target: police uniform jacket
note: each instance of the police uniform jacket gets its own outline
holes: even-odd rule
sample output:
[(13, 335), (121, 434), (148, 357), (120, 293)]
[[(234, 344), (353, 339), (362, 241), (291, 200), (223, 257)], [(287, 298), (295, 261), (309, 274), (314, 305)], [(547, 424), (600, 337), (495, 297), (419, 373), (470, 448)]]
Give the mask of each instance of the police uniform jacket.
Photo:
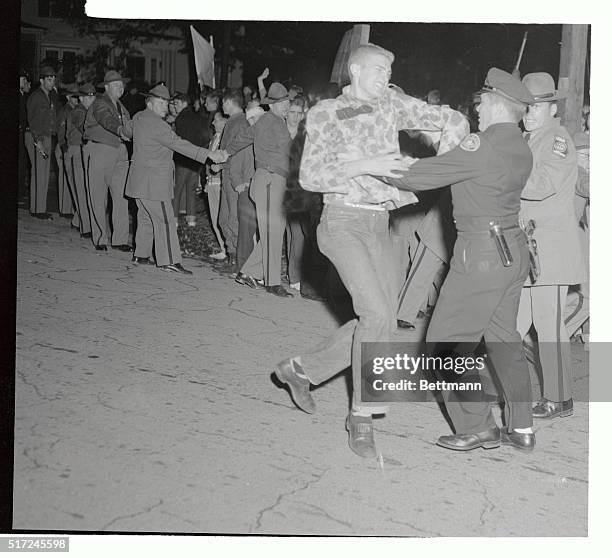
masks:
[(456, 237), (456, 231), (452, 219), (452, 206), (450, 192), (444, 189), (441, 194), (417, 227), (416, 232), (420, 241), (445, 263), (449, 263)]
[(50, 137), (57, 133), (57, 122), (58, 100), (57, 93), (53, 90), (47, 95), (40, 86), (33, 92), (29, 96), (27, 102), (27, 114), (30, 131), (34, 137), (34, 141), (37, 141), (39, 137)]
[(98, 97), (88, 109), (85, 122), (85, 126), (84, 139), (87, 140), (105, 144), (114, 147), (119, 147), (122, 142), (121, 135), (130, 138), (132, 134), (130, 117), (129, 112), (118, 99), (116, 106), (106, 93)]
[(521, 192), (532, 170), (532, 154), (517, 125), (512, 123), (501, 123), (492, 125), (483, 132), (466, 136), (459, 146), (444, 154), (416, 161), (402, 179), (390, 179), (389, 182), (400, 189), (417, 190), (425, 190), (437, 188), (451, 184), (453, 215), (460, 233), (463, 225), (473, 222), (475, 226), (487, 219), (503, 219), (507, 223), (518, 220)]
[(168, 201), (173, 198), (174, 180), (174, 171), (173, 152), (177, 152), (202, 163), (206, 161), (209, 150), (195, 145), (180, 138), (162, 118), (147, 108), (134, 116), (133, 123), (133, 154), (126, 187), (126, 195), (131, 197), (157, 201)]
[(68, 103), (59, 110), (57, 119), (58, 123), (58, 146), (63, 147), (67, 145), (67, 121), (70, 114), (73, 110), (72, 106)]
[(87, 110), (82, 104), (78, 104), (69, 114), (66, 123), (66, 139), (68, 145), (81, 145), (82, 143), (84, 126)]
[(537, 282), (533, 283), (528, 279), (527, 285), (572, 285), (586, 280), (586, 264), (581, 250), (579, 226), (575, 216), (574, 198), (578, 172), (575, 146), (567, 130), (555, 119), (555, 123), (527, 134), (529, 145), (533, 153), (534, 163), (533, 170), (522, 193), (520, 217), (525, 220), (533, 219), (537, 225), (533, 236), (537, 243), (541, 272)]

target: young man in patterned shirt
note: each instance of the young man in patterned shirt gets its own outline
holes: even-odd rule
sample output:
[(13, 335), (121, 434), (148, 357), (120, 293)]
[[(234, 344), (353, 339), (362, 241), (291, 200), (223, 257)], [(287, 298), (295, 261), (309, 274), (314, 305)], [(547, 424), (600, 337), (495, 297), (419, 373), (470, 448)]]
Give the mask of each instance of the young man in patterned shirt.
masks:
[(339, 97), (322, 101), (309, 110), (306, 125), (307, 136), (300, 171), (300, 181), (304, 189), (323, 193), (325, 206), (317, 233), (320, 250), (333, 263), (350, 294), (358, 318), (345, 324), (313, 350), (283, 361), (277, 365), (276, 376), (288, 385), (295, 404), (306, 412), (313, 413), (316, 405), (310, 394), (310, 384), (319, 384), (352, 365), (353, 390), (352, 409), (346, 421), (350, 448), (361, 457), (376, 457), (371, 415), (386, 413), (388, 405), (364, 403), (361, 396), (361, 342), (388, 342), (396, 324), (398, 287), (395, 283), (388, 223), (388, 210), (418, 201), (414, 194), (399, 190), (374, 177), (393, 177), (405, 167), (399, 150), (398, 130), (415, 129), (440, 132), (439, 154), (452, 149), (469, 133), (468, 123), (462, 115), (446, 106), (433, 106), (388, 87), (394, 54), (374, 44), (359, 46), (351, 55), (348, 62), (351, 82)]

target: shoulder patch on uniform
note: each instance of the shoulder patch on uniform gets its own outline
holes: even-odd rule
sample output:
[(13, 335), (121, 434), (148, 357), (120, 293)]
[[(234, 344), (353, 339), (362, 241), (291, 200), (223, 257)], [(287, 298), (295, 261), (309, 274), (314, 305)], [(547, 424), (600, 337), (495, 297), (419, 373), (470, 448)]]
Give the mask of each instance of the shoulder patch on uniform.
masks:
[(566, 139), (562, 136), (554, 136), (554, 139), (552, 149), (553, 153), (560, 156), (564, 158), (567, 156), (568, 150), (568, 144)]
[(474, 152), (478, 150), (480, 146), (480, 137), (476, 134), (472, 133), (468, 135), (461, 141), (460, 146), (463, 150), (470, 152)]

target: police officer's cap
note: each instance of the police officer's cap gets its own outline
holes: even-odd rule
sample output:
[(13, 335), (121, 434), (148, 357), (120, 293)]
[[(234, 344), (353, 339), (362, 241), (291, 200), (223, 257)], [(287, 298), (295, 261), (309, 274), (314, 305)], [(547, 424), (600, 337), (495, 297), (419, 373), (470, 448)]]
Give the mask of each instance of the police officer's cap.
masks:
[(78, 91), (79, 95), (82, 96), (95, 96), (96, 92), (96, 90), (94, 86), (90, 83), (86, 83), (82, 85), (81, 85)]
[(40, 70), (39, 76), (41, 79), (47, 77), (55, 77), (57, 74), (55, 70), (52, 67), (48, 66), (43, 66)]
[(529, 105), (535, 103), (535, 99), (529, 90), (520, 80), (509, 73), (498, 68), (493, 67), (488, 71), (485, 83), (480, 93), (495, 93), (512, 101)]
[(147, 97), (156, 97), (168, 101), (170, 100), (170, 94), (168, 89), (164, 84), (159, 84), (152, 88), (149, 92), (144, 94)]

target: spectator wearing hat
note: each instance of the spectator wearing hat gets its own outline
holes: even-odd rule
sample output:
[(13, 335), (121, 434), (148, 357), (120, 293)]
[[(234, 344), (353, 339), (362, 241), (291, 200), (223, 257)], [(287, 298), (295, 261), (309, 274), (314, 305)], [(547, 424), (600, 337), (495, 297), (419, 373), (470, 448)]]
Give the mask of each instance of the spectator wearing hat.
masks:
[(19, 180), (18, 189), (18, 194), (20, 199), (24, 198), (27, 199), (29, 187), (28, 180), (28, 157), (25, 142), (25, 135), (28, 128), (26, 102), (31, 85), (29, 79), (29, 74), (22, 68), (19, 75), (19, 110), (18, 149), (18, 176)]
[(78, 90), (75, 86), (63, 92), (66, 102), (62, 108), (58, 111), (58, 139), (55, 151), (55, 155), (58, 168), (58, 189), (59, 211), (60, 216), (66, 218), (73, 218), (77, 211), (75, 198), (75, 194), (71, 189), (69, 180), (67, 163), (65, 159), (65, 154), (67, 150), (67, 140), (66, 136), (67, 128), (67, 121), (70, 114), (79, 103)]
[[(185, 208), (187, 226), (196, 226), (196, 190), (202, 165), (201, 163), (178, 153), (174, 153), (174, 160), (176, 168), (174, 197), (173, 201), (175, 217), (178, 219), (181, 208)], [(204, 130), (201, 117), (193, 111), (188, 94), (175, 93), (169, 103), (174, 106), (175, 115), (174, 128), (177, 135), (195, 145), (202, 147), (207, 146), (207, 135)]]
[(69, 113), (66, 123), (66, 138), (67, 148), (64, 160), (66, 167), (67, 175), (76, 208), (75, 214), (72, 221), (72, 225), (79, 230), (81, 237), (86, 238), (91, 238), (91, 226), (86, 179), (85, 160), (83, 146), (83, 134), (87, 111), (96, 99), (96, 90), (92, 83), (85, 83), (78, 90), (79, 104)]
[(172, 202), (174, 187), (174, 171), (173, 152), (177, 152), (204, 164), (210, 151), (177, 136), (164, 119), (167, 113), (170, 95), (166, 85), (157, 85), (147, 93), (146, 109), (136, 114), (133, 120), (133, 136), (134, 150), (125, 193), (135, 199), (138, 207), (138, 220), (133, 261), (139, 264), (150, 264), (154, 243), (156, 263), (162, 270), (190, 275), (193, 273), (183, 267), (177, 231), (177, 225), (172, 207)]
[[(481, 447), (489, 449), (504, 444), (526, 451), (535, 449), (535, 436), (532, 430), (531, 397), (531, 381), (517, 326), (521, 291), (529, 270), (529, 252), (525, 234), (519, 226), (521, 195), (532, 169), (532, 154), (517, 125), (534, 99), (528, 88), (510, 74), (492, 67), (488, 73), (478, 109), (480, 133), (470, 134), (454, 149), (444, 154), (419, 160), (413, 164), (402, 179), (388, 179), (399, 188), (417, 191), (434, 189), (450, 185), (457, 236), (448, 274), (442, 288), (426, 334), (429, 353), (434, 357), (450, 355), (460, 343), (468, 347), (477, 345), (484, 338), (491, 367), (506, 403), (505, 414), (506, 427), (500, 431), (492, 415), (487, 395), (492, 393), (491, 383), (481, 383), (481, 391), (472, 391), (467, 399), (461, 391), (441, 390), (442, 396), (456, 433), (438, 438), (438, 445), (453, 450), (466, 451)], [(453, 371), (436, 370), (441, 381), (456, 382), (462, 378)], [(478, 370), (474, 370), (468, 381), (478, 381)]]
[(538, 349), (543, 381), (541, 398), (533, 409), (533, 417), (543, 419), (568, 416), (573, 413), (571, 356), (569, 339), (564, 319), (568, 286), (584, 282), (587, 277), (585, 259), (581, 245), (579, 224), (575, 216), (574, 198), (578, 174), (577, 156), (575, 146), (569, 133), (560, 123), (557, 113), (557, 101), (566, 95), (556, 89), (552, 76), (544, 71), (524, 75), (523, 83), (535, 98), (523, 120), (526, 138), (532, 151), (534, 161), (533, 170), (521, 195), (521, 218), (526, 224), (530, 219), (536, 223), (533, 238), (537, 244), (540, 266), (539, 277), (530, 276), (522, 290), (518, 316), (518, 330), (523, 338), (533, 324), (538, 336)]
[(56, 76), (55, 69), (45, 65), (40, 72), (40, 87), (31, 93), (27, 101), (27, 115), (29, 126), (29, 133), (25, 136), (26, 146), (32, 167), (30, 189), (30, 213), (39, 219), (53, 219), (47, 211), (47, 196), (50, 172), (50, 155), (53, 153), (57, 136), (57, 124), (58, 96), (55, 90)]
[[(246, 129), (233, 140), (224, 150), (231, 156), (243, 149), (254, 147), (256, 171), (251, 182), (250, 195), (256, 206), (259, 241), (240, 271), (237, 279), (248, 278), (256, 280), (263, 277), (265, 287), (268, 292), (280, 297), (294, 297), (281, 284), (281, 260), (286, 218), (283, 203), (286, 191), (286, 181), (289, 174), (289, 161), (291, 140), (285, 120), (288, 112), (290, 102), (287, 90), (282, 84), (276, 82), (271, 84), (268, 94), (260, 103), (270, 105), (270, 110), (258, 119), (255, 125)], [(254, 281), (248, 280), (250, 286), (254, 285)]]
[(84, 154), (87, 179), (92, 238), (96, 250), (106, 251), (108, 243), (107, 220), (107, 203), (109, 190), (112, 198), (112, 248), (127, 252), (132, 250), (129, 241), (129, 227), (128, 200), (124, 197), (127, 174), (129, 166), (128, 153), (125, 143), (131, 139), (131, 122), (129, 113), (119, 99), (124, 93), (124, 84), (130, 80), (121, 76), (117, 71), (111, 70), (106, 73), (103, 81), (99, 86), (104, 86), (105, 93), (97, 97), (87, 112), (83, 138), (85, 142)]

